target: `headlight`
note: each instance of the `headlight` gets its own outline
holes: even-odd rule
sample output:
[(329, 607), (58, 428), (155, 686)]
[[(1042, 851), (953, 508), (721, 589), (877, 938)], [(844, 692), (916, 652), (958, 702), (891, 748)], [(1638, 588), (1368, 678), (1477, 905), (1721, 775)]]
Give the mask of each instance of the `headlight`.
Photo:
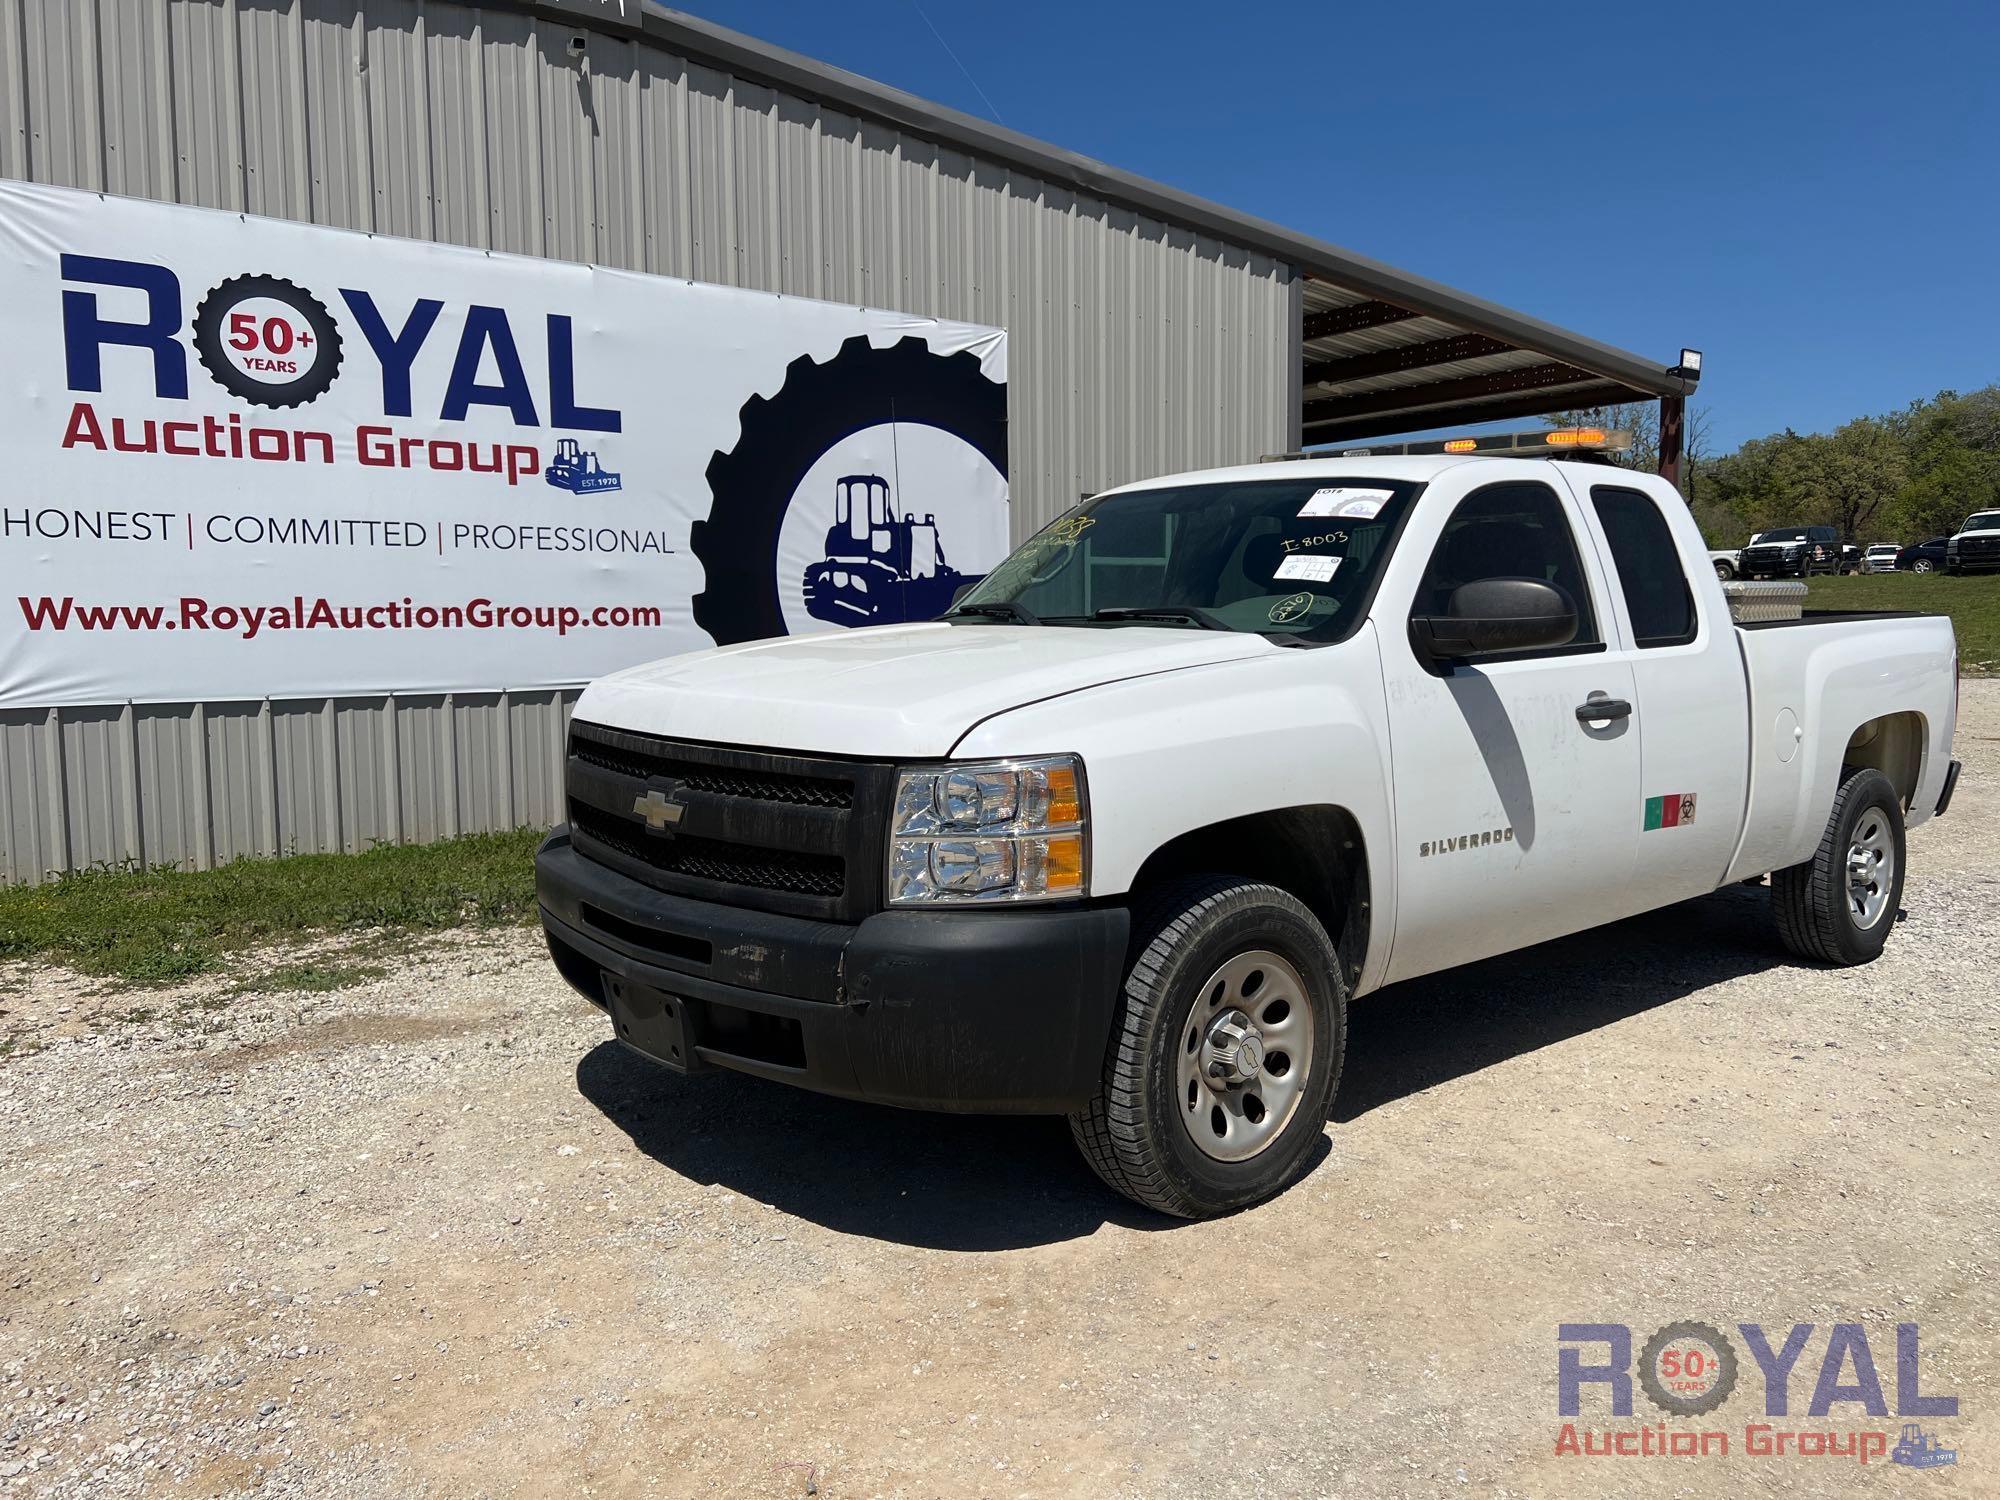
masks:
[(1015, 902), (1079, 897), (1087, 890), (1084, 769), (1074, 756), (1015, 761), (963, 763), (905, 770), (898, 775), (889, 849), (887, 883), (890, 905)]

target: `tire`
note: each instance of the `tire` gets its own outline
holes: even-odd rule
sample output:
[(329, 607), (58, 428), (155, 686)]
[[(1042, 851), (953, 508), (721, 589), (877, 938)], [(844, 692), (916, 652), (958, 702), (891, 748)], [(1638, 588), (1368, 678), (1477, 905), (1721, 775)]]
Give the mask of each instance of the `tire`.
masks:
[(977, 353), (937, 354), (921, 337), (907, 336), (887, 348), (874, 348), (867, 335), (856, 335), (823, 363), (803, 354), (789, 364), (782, 388), (773, 396), (754, 395), (741, 407), (739, 440), (729, 452), (715, 452), (705, 472), (712, 497), (710, 513), (691, 527), (690, 548), (703, 565), (704, 587), (691, 601), (692, 618), (719, 646), (787, 633), (776, 569), (778, 543), (787, 510), (801, 480), (825, 452), (856, 431), (891, 421), (935, 427), (951, 433), (972, 447), (1004, 477), (1007, 473), (1007, 388), (985, 376)]
[(1719, 581), (1726, 582), (1733, 581), (1736, 575), (1735, 569), (1727, 562), (1718, 560), (1713, 563), (1714, 571)]
[(1929, 574), (1935, 572), (1935, 563), (1929, 559), (1918, 559), (1911, 564), (1911, 571), (1918, 574)]
[[(191, 325), (197, 359), (222, 388), (247, 402), (273, 409), (287, 409), (312, 402), (325, 393), (339, 373), (343, 358), (342, 334), (325, 305), (316, 296), (289, 280), (267, 275), (243, 275), (227, 279), (210, 290), (196, 309)], [(280, 383), (259, 381), (234, 367), (225, 348), (229, 313), (243, 302), (255, 299), (268, 299), (290, 307), (307, 327), (312, 339), (312, 354), (294, 380)]]
[[(1178, 881), (1154, 891), (1136, 913), (1130, 963), (1097, 1097), (1070, 1117), (1071, 1133), (1087, 1162), (1108, 1187), (1143, 1205), (1184, 1219), (1231, 1213), (1272, 1197), (1304, 1175), (1320, 1145), (1344, 1059), (1347, 993), (1337, 954), (1322, 925), (1301, 902), (1276, 886), (1211, 875)], [(1233, 1014), (1243, 1017), (1257, 1033), (1262, 1063), (1241, 1083), (1210, 1082), (1210, 1041)], [(1296, 1066), (1302, 1071), (1284, 1099), (1261, 1103)], [(1303, 1065), (1277, 1046), (1265, 1051), (1267, 1038), (1307, 1051)], [(1229, 1160), (1215, 1153), (1248, 1149), (1250, 1154)], [(1220, 1113), (1227, 1134), (1211, 1128)], [(1206, 1020), (1195, 1008), (1213, 1005)], [(1294, 1014), (1288, 995), (1303, 1003)]]
[[(1901, 802), (1891, 781), (1878, 769), (1851, 770), (1839, 789), (1821, 842), (1809, 861), (1772, 873), (1772, 903), (1780, 937), (1788, 949), (1801, 958), (1839, 966), (1861, 965), (1878, 957), (1898, 917), (1906, 864), (1905, 833)], [(1864, 900), (1850, 877), (1852, 862), (1872, 848), (1881, 852), (1891, 865), (1885, 872), (1878, 861), (1869, 894)]]

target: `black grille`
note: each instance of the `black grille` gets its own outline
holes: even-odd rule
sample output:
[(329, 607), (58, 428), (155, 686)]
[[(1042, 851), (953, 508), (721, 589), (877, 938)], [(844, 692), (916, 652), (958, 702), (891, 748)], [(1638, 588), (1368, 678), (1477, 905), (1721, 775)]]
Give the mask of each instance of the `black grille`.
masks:
[(572, 827), (619, 853), (662, 872), (720, 884), (802, 895), (838, 898), (846, 889), (846, 866), (843, 857), (760, 848), (683, 835), (652, 836), (635, 824), (572, 799), (569, 809)]
[(658, 889), (697, 899), (824, 920), (854, 922), (879, 909), (893, 767), (885, 763), (668, 739), (581, 721), (572, 724), (566, 778), (570, 820), (580, 852)]
[(688, 790), (750, 800), (825, 808), (850, 808), (853, 800), (853, 784), (834, 780), (762, 771), (749, 772), (704, 765), (627, 746), (612, 744), (573, 730), (571, 752), (578, 761), (640, 779), (669, 778), (680, 782)]

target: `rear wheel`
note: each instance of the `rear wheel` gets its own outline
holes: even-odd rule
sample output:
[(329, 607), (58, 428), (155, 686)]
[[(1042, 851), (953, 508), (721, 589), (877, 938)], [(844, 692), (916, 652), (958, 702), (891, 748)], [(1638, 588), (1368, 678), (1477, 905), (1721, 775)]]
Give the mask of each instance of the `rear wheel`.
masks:
[(1772, 874), (1772, 900), (1780, 935), (1787, 947), (1800, 957), (1842, 966), (1862, 964), (1878, 957), (1897, 918), (1904, 878), (1905, 842), (1902, 808), (1893, 783), (1881, 772), (1872, 768), (1853, 771), (1844, 779), (1820, 844), (1810, 860)]
[(1921, 558), (1914, 561), (1910, 567), (1913, 572), (1921, 574), (1928, 574), (1937, 570), (1934, 562), (1927, 558)]
[(1321, 924), (1302, 903), (1278, 887), (1227, 877), (1203, 877), (1157, 891), (1137, 917), (1132, 960), (1098, 1095), (1070, 1120), (1073, 1136), (1089, 1164), (1110, 1187), (1146, 1206), (1188, 1219), (1230, 1212), (1275, 1195), (1303, 1174), (1320, 1143), (1344, 1056), (1346, 992), (1337, 955)]
[(1716, 560), (1713, 565), (1716, 576), (1720, 581), (1727, 582), (1732, 581), (1736, 576), (1734, 568), (1726, 561)]

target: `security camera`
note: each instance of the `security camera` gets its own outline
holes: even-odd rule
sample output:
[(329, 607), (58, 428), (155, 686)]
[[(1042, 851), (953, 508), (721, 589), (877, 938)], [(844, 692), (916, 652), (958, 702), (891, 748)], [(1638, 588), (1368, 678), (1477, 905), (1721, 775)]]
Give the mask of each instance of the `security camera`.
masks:
[(567, 49), (568, 55), (574, 58), (583, 56), (587, 47), (587, 37), (581, 33), (574, 33), (568, 38)]

